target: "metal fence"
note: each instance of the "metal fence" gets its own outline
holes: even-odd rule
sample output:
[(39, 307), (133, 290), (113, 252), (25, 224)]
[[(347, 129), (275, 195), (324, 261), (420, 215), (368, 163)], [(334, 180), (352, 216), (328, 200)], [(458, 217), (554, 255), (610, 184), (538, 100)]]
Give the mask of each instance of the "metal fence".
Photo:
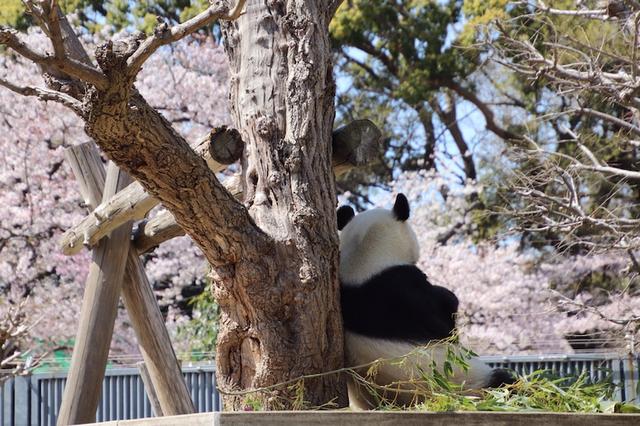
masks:
[[(492, 367), (510, 368), (521, 374), (528, 374), (534, 371), (546, 369), (560, 376), (577, 376), (585, 372), (593, 382), (610, 377), (618, 385), (615, 398), (620, 401), (640, 401), (638, 390), (640, 383), (640, 356), (596, 355), (504, 356), (480, 357)], [(66, 378), (66, 372), (58, 373), (42, 373), (10, 379), (0, 384), (0, 426), (55, 425), (61, 402), (62, 394)], [(154, 416), (137, 368), (117, 368), (107, 370), (103, 384), (100, 404), (96, 414), (96, 421), (104, 421), (142, 418)], [(217, 392), (213, 365), (203, 365), (183, 368), (184, 376), (197, 412), (219, 411), (221, 406), (220, 398)]]
[(481, 357), (486, 363), (495, 368), (507, 368), (515, 371), (522, 375), (530, 374), (539, 370), (547, 370), (560, 377), (576, 377), (584, 373), (593, 382), (601, 381), (609, 378), (616, 385), (614, 399), (618, 401), (633, 401), (640, 403), (639, 389), (640, 385), (640, 354), (621, 355), (617, 354), (608, 355), (600, 354), (573, 354), (569, 355), (519, 356), (489, 356)]
[[(66, 372), (41, 373), (13, 378), (0, 384), (0, 426), (55, 425), (61, 404), (64, 386), (66, 382)], [(96, 414), (96, 422), (153, 417), (153, 412), (137, 368), (108, 368), (102, 386), (102, 394)], [(217, 391), (213, 364), (183, 368), (183, 374), (195, 406), (198, 412), (220, 411), (220, 399)]]

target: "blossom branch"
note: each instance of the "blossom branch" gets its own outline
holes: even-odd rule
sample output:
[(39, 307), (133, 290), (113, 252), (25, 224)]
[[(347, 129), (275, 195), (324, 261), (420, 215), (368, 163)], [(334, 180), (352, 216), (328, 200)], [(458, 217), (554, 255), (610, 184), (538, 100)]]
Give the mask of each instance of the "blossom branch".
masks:
[(631, 326), (634, 330), (640, 328), (640, 315), (631, 315), (625, 318), (613, 318), (607, 315), (595, 307), (587, 305), (584, 303), (574, 300), (563, 295), (557, 291), (552, 290), (555, 295), (559, 297), (561, 305), (572, 306), (580, 310), (594, 314), (604, 320), (620, 326)]

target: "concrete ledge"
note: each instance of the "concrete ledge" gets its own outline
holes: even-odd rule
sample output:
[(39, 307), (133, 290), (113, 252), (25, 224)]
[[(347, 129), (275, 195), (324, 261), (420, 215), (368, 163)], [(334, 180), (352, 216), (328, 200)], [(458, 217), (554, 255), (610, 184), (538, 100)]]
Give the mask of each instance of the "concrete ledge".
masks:
[(202, 426), (271, 426), (292, 425), (370, 426), (394, 426), (398, 425), (423, 426), (541, 426), (587, 426), (591, 425), (604, 426), (640, 426), (640, 414), (593, 414), (501, 412), (442, 412), (437, 413), (415, 412), (361, 412), (339, 411), (279, 411), (277, 412), (236, 412), (206, 413), (187, 415), (100, 423), (100, 425), (115, 426), (183, 426), (187, 425)]

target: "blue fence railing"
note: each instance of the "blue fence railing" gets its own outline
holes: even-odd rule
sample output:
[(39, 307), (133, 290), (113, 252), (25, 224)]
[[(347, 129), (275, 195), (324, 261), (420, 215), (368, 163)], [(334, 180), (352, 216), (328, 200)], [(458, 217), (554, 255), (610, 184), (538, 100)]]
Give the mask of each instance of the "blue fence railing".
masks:
[[(63, 391), (66, 380), (67, 372), (56, 372), (52, 373), (40, 373), (12, 378), (0, 384), (0, 426), (28, 426), (33, 425), (54, 426), (61, 406)], [(154, 417), (150, 402), (144, 388), (144, 384), (137, 368), (108, 368), (102, 386), (102, 394), (96, 414), (96, 421), (101, 422), (105, 421), (134, 419)], [(183, 374), (197, 412), (219, 411), (221, 406), (219, 395), (216, 389), (215, 373), (212, 365), (183, 368)]]
[(575, 377), (585, 373), (592, 382), (602, 381), (610, 377), (612, 382), (616, 385), (614, 397), (618, 401), (633, 401), (640, 403), (639, 389), (640, 385), (640, 354), (621, 355), (617, 354), (608, 355), (598, 354), (569, 354), (571, 355), (517, 356), (487, 356), (481, 357), (486, 363), (493, 367), (506, 368), (512, 369), (522, 375), (530, 374), (535, 371), (542, 370), (548, 370), (560, 377), (570, 376)]
[[(591, 380), (596, 381), (611, 377), (616, 386), (615, 400), (640, 402), (638, 391), (640, 384), (640, 355), (601, 355), (572, 354), (568, 355), (524, 356), (502, 356), (480, 357), (492, 367), (510, 368), (521, 374), (526, 374), (543, 369), (550, 370), (560, 376), (577, 376), (585, 372)], [(41, 373), (13, 378), (0, 383), (0, 426), (55, 425), (61, 402), (67, 372), (55, 373)], [(103, 383), (100, 404), (96, 414), (96, 421), (104, 421), (134, 419), (152, 417), (153, 413), (137, 368), (108, 368)], [(183, 368), (183, 373), (197, 412), (219, 411), (221, 407), (220, 397), (216, 389), (214, 366), (210, 364)]]

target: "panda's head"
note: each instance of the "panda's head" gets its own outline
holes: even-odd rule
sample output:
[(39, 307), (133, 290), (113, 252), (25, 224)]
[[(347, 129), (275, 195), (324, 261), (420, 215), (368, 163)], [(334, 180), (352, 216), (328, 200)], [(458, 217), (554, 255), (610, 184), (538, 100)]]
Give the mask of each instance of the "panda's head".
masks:
[(340, 263), (339, 274), (342, 285), (349, 286), (356, 286), (364, 283), (372, 277), (390, 267), (398, 265), (414, 264), (418, 261), (419, 253), (419, 247), (415, 233), (407, 222), (410, 212), (408, 201), (403, 194), (398, 194), (392, 210), (380, 209), (372, 209), (356, 215), (350, 206), (341, 206), (337, 211), (338, 227), (340, 231)]

